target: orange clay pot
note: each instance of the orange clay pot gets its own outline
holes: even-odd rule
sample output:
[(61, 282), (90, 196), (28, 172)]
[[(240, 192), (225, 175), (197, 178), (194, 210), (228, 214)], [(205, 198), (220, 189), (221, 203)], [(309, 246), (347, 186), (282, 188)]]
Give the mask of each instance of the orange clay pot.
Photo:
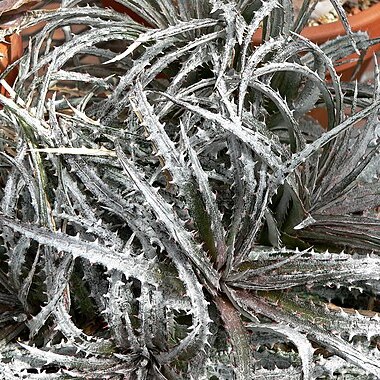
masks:
[[(4, 71), (7, 67), (21, 57), (23, 52), (22, 39), (19, 34), (13, 34), (13, 35), (5, 37), (5, 41), (0, 43), (0, 73)], [(16, 66), (8, 75), (4, 78), (10, 86), (13, 84), (17, 76), (18, 70)], [(0, 91), (2, 95), (7, 95), (7, 91), (0, 85)]]
[[(367, 32), (370, 38), (380, 37), (380, 3), (378, 3), (373, 5), (369, 8), (354, 15), (348, 16), (348, 20), (351, 27), (352, 31), (363, 31)], [(317, 44), (321, 44), (327, 41), (346, 34), (345, 30), (341, 22), (337, 21), (332, 23), (324, 24), (317, 26), (305, 27), (300, 34)], [(345, 58), (345, 60), (353, 60), (353, 62), (347, 62), (336, 67), (337, 74), (342, 75), (342, 81), (349, 81), (352, 79), (360, 78), (361, 75), (372, 58), (374, 53), (380, 50), (380, 44), (377, 44), (369, 49), (364, 57), (362, 66), (360, 71), (356, 74), (355, 78), (352, 77), (354, 73), (357, 61), (359, 57), (357, 54), (353, 54)], [(262, 30), (258, 30), (256, 34), (253, 37), (253, 43), (258, 46), (261, 42)]]

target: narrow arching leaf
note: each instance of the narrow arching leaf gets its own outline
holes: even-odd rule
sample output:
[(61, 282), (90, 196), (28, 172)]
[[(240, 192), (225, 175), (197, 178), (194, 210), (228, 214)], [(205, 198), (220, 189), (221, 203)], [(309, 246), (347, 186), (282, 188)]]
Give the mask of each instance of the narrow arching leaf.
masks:
[(109, 248), (102, 246), (96, 242), (90, 242), (82, 241), (78, 238), (69, 236), (59, 232), (52, 232), (45, 228), (37, 227), (31, 224), (27, 224), (15, 221), (5, 216), (0, 216), (0, 224), (22, 233), (27, 237), (40, 243), (69, 253), (75, 257), (81, 257), (89, 260), (90, 262), (102, 264), (109, 269), (119, 269), (127, 274), (137, 270), (141, 273), (149, 269), (149, 264), (143, 262), (137, 258), (132, 256), (130, 252), (123, 253), (117, 252)]
[(314, 349), (311, 344), (306, 337), (288, 326), (279, 324), (277, 325), (263, 324), (255, 325), (250, 323), (249, 328), (258, 331), (262, 331), (273, 332), (277, 333), (282, 336), (294, 343), (297, 348), (302, 361), (303, 377), (304, 379), (308, 379), (312, 376), (313, 368), (312, 362)]
[(158, 220), (163, 222), (168, 230), (175, 239), (183, 248), (189, 258), (205, 276), (208, 282), (217, 288), (218, 275), (212, 267), (205, 253), (194, 240), (190, 233), (185, 230), (182, 224), (172, 210), (160, 196), (140, 175), (133, 166), (133, 163), (129, 162), (119, 146), (117, 150), (119, 160), (123, 167), (137, 187), (142, 193), (146, 200), (157, 216)]

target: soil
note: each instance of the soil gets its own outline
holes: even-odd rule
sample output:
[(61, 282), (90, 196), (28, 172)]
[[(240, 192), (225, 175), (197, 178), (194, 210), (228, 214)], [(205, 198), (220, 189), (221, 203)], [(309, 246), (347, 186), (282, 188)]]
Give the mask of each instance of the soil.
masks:
[[(348, 16), (355, 15), (362, 11), (367, 9), (374, 4), (378, 3), (380, 0), (347, 0), (343, 6)], [(317, 26), (322, 24), (326, 24), (340, 20), (335, 10), (317, 19), (313, 19), (309, 21), (308, 26)]]

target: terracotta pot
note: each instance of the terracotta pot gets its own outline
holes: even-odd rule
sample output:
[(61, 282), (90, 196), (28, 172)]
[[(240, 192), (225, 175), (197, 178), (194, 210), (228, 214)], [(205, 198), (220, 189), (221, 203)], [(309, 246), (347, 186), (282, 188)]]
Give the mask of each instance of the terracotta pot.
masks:
[[(0, 53), (2, 57), (0, 59), (0, 72), (2, 72), (11, 64), (21, 57), (23, 52), (22, 41), (22, 37), (18, 34), (14, 34), (5, 38), (5, 42), (0, 42)], [(10, 86), (13, 84), (17, 76), (18, 70), (16, 66), (8, 75), (4, 78)], [(7, 95), (7, 91), (0, 85), (0, 91), (2, 95)]]
[[(353, 31), (366, 31), (371, 38), (380, 37), (380, 3), (371, 6), (370, 8), (352, 16), (348, 16), (351, 27)], [(345, 30), (340, 22), (331, 23), (319, 26), (305, 28), (302, 34), (306, 37), (319, 44), (320, 44), (336, 37), (345, 34)], [(342, 75), (342, 80), (347, 81), (354, 79), (360, 79), (363, 73), (372, 61), (374, 53), (380, 50), (380, 44), (378, 44), (368, 49), (368, 50), (365, 56), (360, 70), (356, 74), (354, 78), (353, 76), (356, 65), (356, 61), (345, 63), (336, 67), (337, 72)], [(325, 128), (327, 128), (328, 122), (327, 112), (325, 108), (316, 108), (310, 111), (309, 115), (316, 119)], [(357, 54), (353, 54), (346, 58), (355, 60), (359, 59)]]
[[(371, 6), (370, 8), (360, 12), (356, 15), (348, 16), (348, 20), (353, 31), (366, 31), (370, 38), (380, 37), (380, 2)], [(336, 22), (315, 26), (307, 27), (302, 30), (301, 34), (316, 44), (321, 44), (327, 41), (346, 34), (345, 30), (341, 22)], [(352, 54), (345, 59), (352, 59), (355, 61), (345, 63), (338, 66), (336, 68), (338, 74), (342, 75), (342, 80), (347, 81), (351, 80), (354, 73), (357, 61), (359, 57), (357, 54)], [(373, 53), (380, 50), (380, 43), (367, 50), (360, 72), (358, 72), (355, 79), (359, 78), (366, 67), (373, 57)], [(257, 45), (261, 43), (262, 30), (260, 30), (254, 35), (253, 40), (254, 44)]]

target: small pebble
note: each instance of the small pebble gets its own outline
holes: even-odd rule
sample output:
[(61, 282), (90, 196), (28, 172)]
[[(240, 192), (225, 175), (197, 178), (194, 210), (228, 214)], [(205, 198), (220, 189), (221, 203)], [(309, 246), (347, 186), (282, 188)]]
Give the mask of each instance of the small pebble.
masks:
[[(344, 7), (346, 11), (347, 15), (355, 15), (359, 13), (363, 10), (367, 10), (370, 6), (379, 2), (379, 0), (349, 0), (345, 2)], [(310, 19), (307, 26), (317, 26), (322, 24), (326, 24), (338, 21), (339, 18), (335, 10), (334, 10), (317, 19)]]

